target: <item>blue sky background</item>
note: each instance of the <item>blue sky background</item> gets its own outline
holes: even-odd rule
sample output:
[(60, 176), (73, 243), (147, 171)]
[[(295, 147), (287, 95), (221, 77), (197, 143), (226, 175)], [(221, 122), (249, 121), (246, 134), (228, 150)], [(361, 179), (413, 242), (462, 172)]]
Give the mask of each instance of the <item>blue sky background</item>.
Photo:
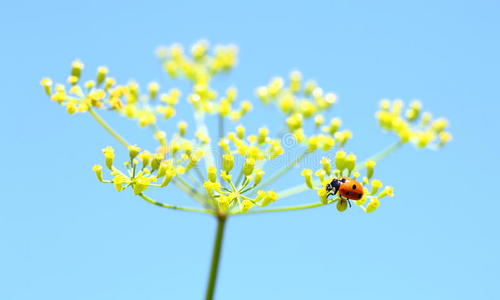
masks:
[[(500, 167), (498, 155), (499, 108), (500, 26), (498, 1), (310, 1), (295, 2), (171, 1), (4, 1), (0, 3), (0, 79), (3, 113), (0, 122), (2, 163), (0, 213), (0, 299), (201, 299), (204, 292), (215, 223), (207, 216), (164, 210), (150, 205), (127, 193), (116, 193), (110, 186), (97, 183), (89, 167), (102, 160), (100, 149), (108, 145), (119, 146), (87, 115), (70, 116), (44, 96), (38, 81), (46, 75), (61, 81), (66, 78), (72, 59), (81, 58), (86, 64), (87, 75), (92, 76), (96, 67), (105, 63), (121, 82), (133, 78), (144, 85), (152, 79), (169, 86), (154, 55), (155, 46), (177, 42), (188, 44), (205, 37), (214, 43), (236, 43), (240, 48), (240, 64), (233, 74), (221, 81), (221, 86), (236, 84), (242, 97), (254, 100), (253, 89), (276, 75), (284, 75), (296, 68), (339, 96), (340, 103), (327, 116), (340, 116), (355, 135), (348, 149), (365, 158), (392, 143), (396, 138), (379, 131), (373, 116), (380, 98), (422, 99), (425, 109), (450, 120), (454, 141), (441, 152), (423, 151), (407, 146), (379, 164), (376, 176), (395, 186), (396, 197), (385, 200), (375, 214), (365, 214), (356, 208), (340, 214), (332, 206), (306, 211), (231, 218), (229, 222), (223, 256), (217, 299), (499, 299), (500, 261), (498, 178)], [(151, 137), (123, 119), (111, 118), (116, 127), (137, 143)], [(281, 123), (270, 123), (272, 108), (260, 109), (262, 118), (245, 121), (255, 128), (265, 124), (276, 131)], [(303, 193), (281, 204), (316, 201), (312, 193)], [(191, 205), (191, 200), (170, 188), (162, 200), (177, 199)], [(276, 185), (282, 187), (302, 181), (295, 173)]]

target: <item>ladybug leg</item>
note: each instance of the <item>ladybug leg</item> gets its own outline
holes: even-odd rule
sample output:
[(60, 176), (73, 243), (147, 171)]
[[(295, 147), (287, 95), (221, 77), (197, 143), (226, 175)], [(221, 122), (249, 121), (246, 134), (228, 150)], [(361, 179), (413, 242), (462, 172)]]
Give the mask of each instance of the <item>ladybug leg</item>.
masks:
[(348, 199), (347, 201), (349, 205), (350, 209), (352, 206), (350, 200)]

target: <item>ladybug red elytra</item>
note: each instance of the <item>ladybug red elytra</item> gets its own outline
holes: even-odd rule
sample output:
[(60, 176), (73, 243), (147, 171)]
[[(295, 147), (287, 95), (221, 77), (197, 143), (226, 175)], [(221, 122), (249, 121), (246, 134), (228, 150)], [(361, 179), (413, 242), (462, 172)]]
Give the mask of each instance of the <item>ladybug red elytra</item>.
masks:
[(359, 200), (363, 197), (364, 191), (362, 185), (358, 182), (352, 178), (348, 177), (336, 177), (331, 182), (326, 185), (326, 191), (328, 192), (328, 196), (333, 195), (339, 194), (340, 198), (346, 198), (348, 201), (350, 207), (351, 205), (350, 200)]

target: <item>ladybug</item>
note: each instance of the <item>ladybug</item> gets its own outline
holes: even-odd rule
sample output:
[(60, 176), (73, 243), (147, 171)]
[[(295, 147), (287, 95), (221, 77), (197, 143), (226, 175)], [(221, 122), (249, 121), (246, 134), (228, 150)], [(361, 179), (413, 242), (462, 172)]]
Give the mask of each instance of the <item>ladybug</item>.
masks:
[(333, 195), (339, 194), (340, 198), (346, 198), (351, 208), (351, 204), (349, 200), (360, 200), (363, 196), (364, 192), (361, 184), (352, 178), (348, 177), (336, 177), (331, 182), (326, 185), (326, 191), (328, 192), (328, 196)]

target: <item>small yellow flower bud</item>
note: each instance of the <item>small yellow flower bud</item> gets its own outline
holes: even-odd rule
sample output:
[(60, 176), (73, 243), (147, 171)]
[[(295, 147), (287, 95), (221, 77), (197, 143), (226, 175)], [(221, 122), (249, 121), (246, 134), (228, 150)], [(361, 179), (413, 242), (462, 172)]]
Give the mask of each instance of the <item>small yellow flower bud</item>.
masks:
[(266, 196), (267, 194), (266, 192), (262, 190), (258, 190), (257, 193), (257, 195), (255, 199), (256, 202), (262, 201)]
[(319, 136), (312, 136), (307, 140), (308, 146), (308, 152), (312, 152), (316, 151), (319, 145), (320, 141), (318, 137)]
[(307, 95), (311, 95), (314, 89), (315, 91), (316, 87), (316, 82), (314, 81), (307, 81), (304, 88), (304, 94)]
[(265, 87), (259, 87), (258, 89), (257, 87), (256, 93), (257, 97), (265, 104), (269, 103), (268, 102), (268, 89)]
[(287, 124), (290, 131), (293, 131), (302, 127), (302, 124), (303, 118), (301, 114), (293, 114), (286, 119)]
[(348, 154), (345, 160), (346, 166), (346, 168), (351, 172), (353, 170), (356, 164), (356, 156), (353, 154), (349, 154), (349, 156)]
[(139, 154), (139, 158), (142, 162), (143, 166), (143, 168), (149, 165), (152, 159), (152, 155), (148, 150), (144, 151)]
[(328, 195), (328, 193), (325, 188), (319, 188), (321, 189), (317, 189), (317, 194), (319, 198), (321, 203), (326, 204), (328, 203), (327, 197)]
[(341, 171), (345, 169), (346, 167), (346, 153), (343, 151), (338, 151), (335, 156), (335, 164), (337, 169)]
[(231, 182), (232, 178), (232, 176), (227, 172), (223, 170), (222, 169), (220, 174), (222, 179), (226, 181), (227, 182)]
[(134, 145), (130, 145), (129, 147), (128, 145), (129, 155), (130, 159), (133, 160), (139, 153), (141, 149), (138, 146)]
[(429, 124), (432, 119), (432, 114), (431, 114), (428, 112), (424, 112), (421, 119), (421, 126), (425, 127), (426, 126)]
[(302, 100), (299, 104), (299, 110), (302, 115), (306, 118), (309, 118), (313, 116), (316, 111), (316, 106), (310, 101), (306, 100)]
[(207, 169), (208, 179), (212, 182), (216, 182), (217, 174), (217, 169), (213, 166), (209, 166)]
[(244, 199), (241, 203), (242, 207), (241, 208), (241, 212), (244, 213), (246, 212), (254, 206), (254, 205), (251, 201)]
[(219, 108), (219, 112), (221, 116), (225, 116), (224, 117), (229, 115), (231, 111), (232, 107), (231, 106), (231, 101), (230, 103), (227, 99), (223, 99), (220, 101)]
[(227, 139), (221, 139), (218, 144), (221, 149), (222, 149), (224, 153), (229, 153), (230, 151), (228, 141)]
[(272, 79), (268, 87), (268, 92), (270, 96), (274, 98), (275, 97), (279, 94), (283, 87), (284, 83), (283, 79), (279, 77), (276, 77)]
[(370, 213), (374, 211), (379, 207), (380, 203), (378, 199), (379, 198), (372, 198), (372, 199), (368, 205), (367, 205), (365, 210), (366, 210), (367, 213)]
[(242, 101), (240, 107), (240, 112), (238, 112), (242, 115), (244, 115), (252, 109), (252, 105), (251, 102), (247, 101)]
[(380, 199), (386, 196), (393, 197), (394, 195), (393, 191), (393, 187), (391, 186), (386, 186), (382, 192), (378, 195), (379, 200)]
[(337, 139), (339, 143), (339, 147), (343, 147), (350, 138), (352, 138), (352, 132), (348, 130), (345, 130), (341, 132), (336, 132), (335, 134), (335, 138)]
[(325, 96), (325, 100), (328, 105), (329, 106), (330, 106), (336, 103), (337, 99), (337, 96), (335, 94), (331, 93), (327, 93)]
[(377, 163), (373, 160), (370, 160), (365, 163), (365, 164), (367, 171), (367, 178), (370, 179), (373, 177), (374, 172), (374, 168), (376, 164)]
[(94, 165), (92, 169), (95, 173), (97, 178), (100, 182), (103, 182), (103, 177), (102, 166), (100, 165)]
[(323, 169), (319, 169), (321, 170), (317, 170), (315, 173), (315, 174), (320, 180), (322, 182), (324, 181), (326, 173)]
[(332, 136), (333, 135), (337, 132), (341, 125), (341, 120), (337, 118), (333, 118), (330, 122), (330, 124), (328, 128), (328, 134), (329, 132)]
[(201, 40), (193, 45), (191, 49), (191, 54), (194, 59), (198, 61), (198, 60), (202, 60), (206, 55), (208, 48), (208, 42), (204, 40)]
[(178, 131), (180, 136), (183, 137), (186, 133), (188, 125), (185, 121), (180, 121), (180, 123), (179, 121), (177, 125)]
[(138, 177), (140, 178), (136, 178), (133, 185), (133, 190), (136, 195), (140, 194), (146, 190), (151, 182), (151, 179), (146, 177)]
[(295, 104), (295, 99), (293, 95), (291, 94), (285, 94), (279, 101), (279, 106), (282, 112), (287, 114), (293, 111)]
[(84, 66), (84, 65), (81, 61), (77, 60), (76, 60), (72, 62), (71, 76), (72, 76), (76, 77), (77, 81), (81, 76), (81, 71), (83, 70)]
[(98, 86), (102, 84), (105, 81), (107, 73), (108, 73), (108, 69), (104, 66), (99, 66), (97, 70), (97, 76), (96, 81)]
[(150, 99), (155, 99), (157, 96), (159, 88), (159, 84), (156, 82), (152, 82), (148, 84), (149, 96)]
[(371, 185), (372, 189), (370, 193), (372, 195), (376, 194), (379, 189), (379, 188), (383, 186), (382, 182), (380, 180), (374, 179), (376, 180), (372, 180)]
[(302, 77), (302, 74), (298, 71), (292, 71), (290, 74), (290, 90), (295, 93), (299, 91), (300, 89)]
[(160, 186), (163, 187), (167, 186), (173, 177), (176, 176), (176, 172), (172, 169), (168, 170), (167, 170), (164, 176), (165, 176)]
[[(278, 194), (275, 192), (271, 190), (266, 192), (264, 198), (261, 204), (261, 206), (266, 206), (270, 204), (271, 203), (276, 201), (278, 197)], [(259, 197), (259, 192), (263, 193), (261, 192), (263, 191), (258, 191), (258, 195)]]
[(235, 87), (231, 87), (226, 90), (226, 97), (229, 102), (233, 102), (237, 97), (237, 92), (238, 92), (236, 88)]
[(158, 112), (163, 114), (163, 116), (165, 120), (169, 119), (175, 115), (176, 111), (172, 106), (162, 106), (158, 107), (159, 111)]
[(105, 163), (109, 170), (110, 169), (111, 171), (112, 167), (114, 158), (115, 157), (114, 150), (112, 147), (108, 146), (102, 150), (102, 152), (105, 158)]
[(151, 167), (152, 171), (153, 171), (157, 170), (160, 166), (161, 163), (163, 159), (163, 155), (159, 153), (157, 153), (153, 155), (153, 158), (151, 163)]
[(343, 199), (339, 199), (337, 202), (337, 203), (336, 207), (338, 211), (342, 212), (346, 210), (348, 205), (348, 204), (347, 200)]
[(325, 171), (327, 175), (330, 175), (332, 170), (331, 169), (331, 160), (325, 157), (323, 157), (320, 162), (322, 166), (324, 171)]
[(118, 174), (113, 178), (113, 182), (114, 186), (117, 191), (122, 191), (124, 188), (124, 184), (129, 182), (129, 179), (126, 177), (120, 174)]
[(269, 131), (267, 128), (263, 127), (258, 129), (258, 139), (257, 141), (259, 145), (263, 144), (265, 142), (268, 135)]
[(441, 147), (445, 145), (447, 143), (452, 139), (452, 135), (448, 132), (447, 132), (444, 131), (439, 133), (439, 146)]
[(320, 127), (324, 122), (324, 117), (321, 115), (316, 115), (314, 119), (314, 122), (316, 127)]
[(234, 165), (234, 159), (233, 155), (229, 154), (224, 154), (223, 157), (222, 167), (225, 172), (229, 173), (232, 169)]
[(218, 196), (217, 202), (218, 206), (221, 211), (226, 211), (229, 209), (232, 199), (231, 200), (228, 196), (222, 195), (219, 198)]
[(239, 125), (235, 128), (236, 132), (236, 136), (240, 139), (243, 139), (245, 136), (245, 127), (241, 125)]
[(262, 169), (257, 169), (256, 171), (255, 169), (254, 176), (254, 186), (256, 186), (261, 183), (262, 178), (265, 173)]
[(436, 132), (439, 133), (445, 130), (448, 124), (448, 121), (445, 119), (437, 119), (431, 124), (431, 128)]
[(421, 132), (418, 134), (417, 135), (417, 147), (421, 148), (425, 148), (434, 138), (435, 136), (433, 132), (431, 131), (427, 131), (425, 132)]
[(45, 93), (49, 96), (53, 95), (52, 94), (52, 87), (53, 83), (51, 79), (49, 78), (45, 78), (41, 80), (40, 83), (44, 89)]
[(249, 176), (252, 174), (255, 166), (255, 159), (251, 158), (247, 158), (243, 166), (242, 171), (244, 175)]
[(301, 173), (302, 177), (303, 175), (304, 177), (305, 182), (308, 187), (308, 188), (313, 189), (312, 177), (313, 171), (310, 169), (303, 169)]
[(169, 161), (165, 161), (165, 160), (161, 162), (159, 168), (157, 175), (158, 178), (165, 176), (165, 175), (168, 170), (172, 170), (172, 161), (168, 160)]
[(75, 76), (71, 75), (69, 77), (68, 75), (67, 82), (71, 85), (76, 85), (78, 82), (79, 78)]
[(388, 111), (390, 108), (391, 104), (390, 100), (386, 99), (382, 99), (384, 100), (381, 100), (379, 104), (380, 104), (380, 107), (382, 111)]

